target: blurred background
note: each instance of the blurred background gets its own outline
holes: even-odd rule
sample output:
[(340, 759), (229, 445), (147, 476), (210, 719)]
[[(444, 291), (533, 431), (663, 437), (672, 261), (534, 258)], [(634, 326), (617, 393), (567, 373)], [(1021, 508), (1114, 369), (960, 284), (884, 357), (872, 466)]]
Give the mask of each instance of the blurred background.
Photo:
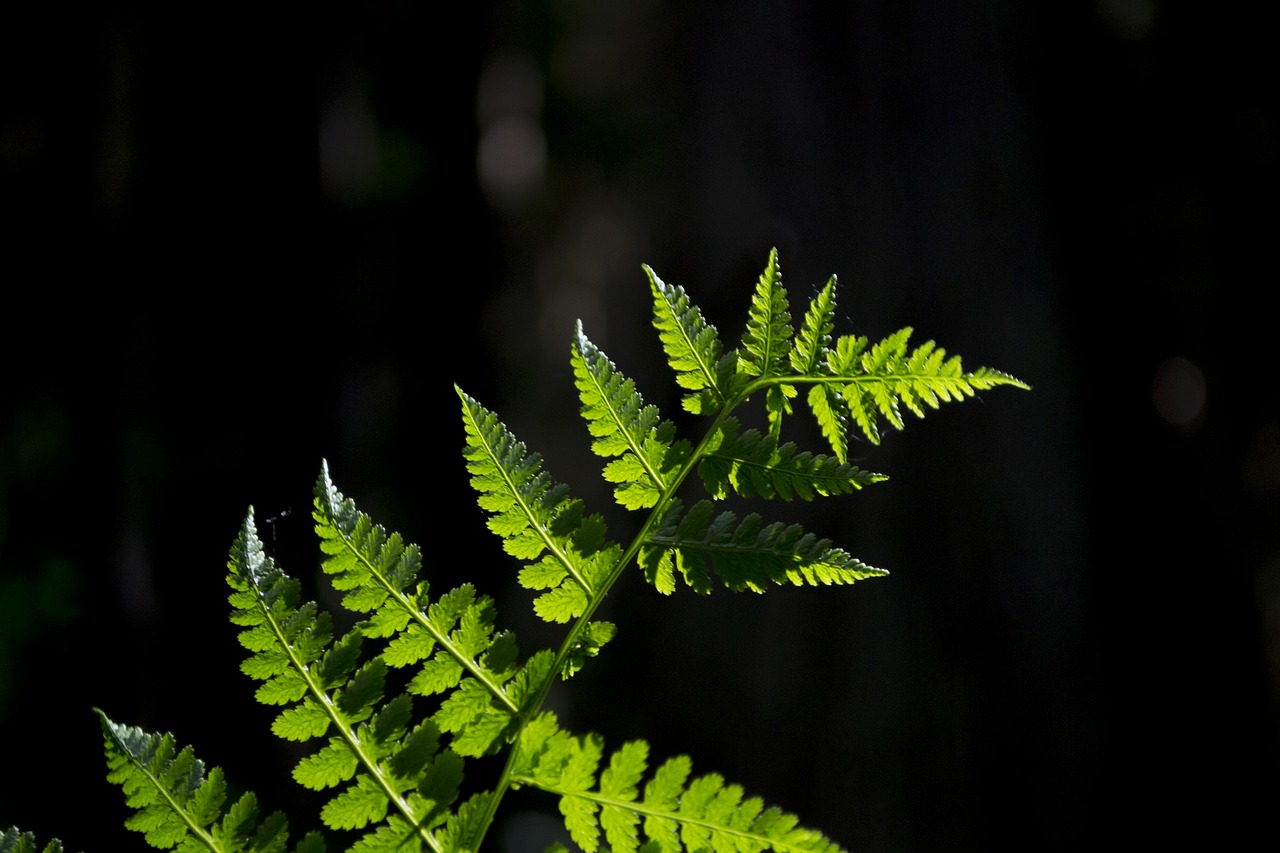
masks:
[[(436, 591), (470, 578), (492, 596), (527, 651), (559, 642), (557, 631), (538, 624), (466, 482), (455, 382), (490, 408), (625, 539), (634, 522), (612, 504), (578, 415), (567, 352), (575, 320), (661, 410), (689, 430), (652, 328), (642, 262), (686, 289), (730, 344), (739, 337), (751, 288), (775, 245), (796, 315), (831, 273), (840, 276), (840, 332), (881, 337), (907, 324), (966, 360), (1017, 374), (1035, 391), (997, 390), (855, 450), (857, 464), (891, 477), (871, 490), (814, 505), (741, 507), (795, 520), (892, 575), (849, 588), (662, 598), (629, 572), (604, 608), (621, 630), (601, 659), (550, 700), (567, 727), (602, 732), (611, 747), (644, 736), (656, 757), (690, 753), (697, 771), (717, 771), (855, 851), (1069, 850), (1090, 843), (1200, 842), (1230, 848), (1275, 835), (1280, 687), (1280, 410), (1269, 379), (1274, 333), (1277, 128), (1269, 34), (1248, 6), (1114, 0), (1085, 3), (551, 1), (460, 4), (369, 3), (343, 12), (164, 11), (108, 3), (72, 15), (52, 5), (10, 4), (0, 15), (0, 187), (5, 383), (0, 410), (0, 723), (6, 733), (0, 819), (77, 850), (145, 849), (105, 771), (94, 705), (121, 722), (172, 733), (305, 829), (316, 805), (287, 775), (296, 755), (266, 732), (273, 712), (255, 704), (226, 608), (225, 555), (250, 504), (270, 550), (321, 597), (308, 505), (321, 459), (366, 512), (424, 546)], [(489, 839), (494, 851), (542, 850), (555, 802), (523, 791)]]

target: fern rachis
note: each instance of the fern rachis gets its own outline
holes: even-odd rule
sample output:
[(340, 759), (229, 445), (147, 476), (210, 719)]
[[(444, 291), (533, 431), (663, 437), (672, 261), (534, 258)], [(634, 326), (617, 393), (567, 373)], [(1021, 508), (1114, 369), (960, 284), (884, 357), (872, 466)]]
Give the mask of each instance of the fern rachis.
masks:
[[(493, 601), (469, 584), (437, 594), (429, 587), (422, 551), (376, 524), (336, 489), (324, 464), (314, 490), (313, 514), (326, 574), (357, 622), (339, 637), (330, 614), (302, 598), (301, 584), (280, 569), (262, 546), (251, 508), (227, 561), (233, 622), (248, 653), (241, 670), (258, 683), (257, 701), (281, 708), (271, 727), (276, 736), (314, 746), (292, 769), (298, 784), (331, 794), (319, 815), (324, 827), (350, 837), (353, 852), (479, 850), (508, 791), (516, 785), (539, 789), (557, 798), (566, 829), (580, 849), (627, 851), (731, 850), (836, 851), (835, 843), (713, 773), (693, 776), (691, 759), (680, 755), (651, 765), (646, 742), (633, 740), (608, 753), (599, 735), (567, 733), (544, 705), (552, 682), (569, 679), (599, 654), (618, 629), (593, 617), (620, 575), (635, 565), (660, 594), (670, 595), (681, 582), (705, 596), (717, 585), (762, 593), (774, 585), (843, 585), (886, 574), (800, 527), (719, 508), (729, 497), (804, 501), (851, 493), (886, 479), (848, 462), (854, 435), (878, 444), (883, 424), (904, 429), (903, 408), (917, 417), (995, 386), (1028, 387), (1007, 374), (985, 369), (970, 372), (931, 341), (909, 350), (909, 326), (877, 342), (835, 332), (835, 277), (822, 286), (794, 327), (776, 250), (759, 278), (739, 348), (728, 348), (682, 288), (665, 283), (647, 266), (656, 329), (689, 413), (706, 419), (695, 442), (683, 437), (577, 326), (569, 357), (589, 438), (618, 505), (637, 515), (634, 534), (613, 542), (601, 514), (592, 514), (493, 413), (461, 390), (465, 464), (489, 527), (517, 562), (519, 584), (534, 592), (534, 613), (549, 624), (567, 626), (559, 647), (522, 654), (512, 633), (501, 629)], [(128, 820), (155, 847), (185, 850), (325, 850), (324, 834), (313, 830), (288, 849), (288, 821), (277, 812), (260, 819), (252, 792), (227, 807), (225, 778), (171, 738), (121, 726), (101, 715), (110, 772), (137, 813)], [(799, 405), (808, 408), (829, 447), (819, 453), (783, 440), (784, 426)], [(744, 429), (736, 414), (751, 398), (763, 398), (767, 430)], [(13, 829), (0, 837), (0, 853), (34, 850), (35, 840)], [(477, 777), (477, 758), (506, 755), (496, 778)]]

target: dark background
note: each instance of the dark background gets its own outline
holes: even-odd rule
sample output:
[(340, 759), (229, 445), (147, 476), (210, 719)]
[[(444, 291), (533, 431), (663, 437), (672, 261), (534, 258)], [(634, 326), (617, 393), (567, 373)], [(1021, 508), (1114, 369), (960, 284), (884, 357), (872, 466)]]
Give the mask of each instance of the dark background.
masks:
[[(0, 411), (0, 820), (80, 850), (143, 849), (104, 770), (94, 705), (121, 722), (169, 732), (307, 827), (315, 807), (287, 777), (294, 756), (266, 731), (273, 712), (255, 704), (225, 605), (225, 554), (249, 504), (284, 567), (312, 583), (317, 563), (306, 511), (321, 458), (366, 512), (425, 547), (436, 591), (469, 577), (493, 596), (529, 651), (558, 641), (531, 613), (465, 482), (455, 382), (492, 409), (625, 538), (632, 520), (612, 506), (577, 414), (567, 352), (574, 319), (669, 417), (680, 409), (652, 329), (641, 262), (687, 290), (733, 344), (756, 276), (777, 245), (796, 314), (830, 273), (840, 275), (841, 331), (880, 337), (908, 323), (967, 361), (1013, 372), (1036, 390), (996, 390), (857, 450), (859, 463), (892, 479), (852, 497), (763, 510), (804, 524), (892, 575), (851, 588), (661, 598), (629, 572), (605, 606), (621, 633), (599, 662), (551, 699), (566, 726), (651, 742), (655, 758), (683, 752), (857, 851), (1072, 849), (1087, 843), (1199, 842), (1230, 850), (1274, 834), (1280, 653), (1280, 424), (1272, 377), (1277, 130), (1269, 30), (1243, 6), (1116, 0), (1074, 4), (569, 2), (366, 5), (341, 13), (145, 12), (106, 4), (86, 13), (12, 3), (0, 16), (0, 185), (5, 384)], [(519, 811), (555, 805), (529, 795), (490, 836), (493, 850), (540, 849), (545, 827)]]

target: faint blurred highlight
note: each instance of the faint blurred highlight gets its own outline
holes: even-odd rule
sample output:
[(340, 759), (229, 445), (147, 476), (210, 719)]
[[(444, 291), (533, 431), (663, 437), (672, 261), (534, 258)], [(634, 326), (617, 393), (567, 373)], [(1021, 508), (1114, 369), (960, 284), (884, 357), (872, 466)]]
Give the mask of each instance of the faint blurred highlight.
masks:
[(1097, 0), (1096, 11), (1100, 22), (1114, 35), (1121, 38), (1137, 41), (1148, 36), (1154, 24), (1155, 14), (1155, 5), (1153, 0)]
[(547, 169), (547, 141), (541, 122), (543, 95), (543, 81), (540, 72), (526, 61), (513, 58), (492, 60), (482, 73), (477, 90), (477, 116), (479, 127), (477, 170), (480, 185), (491, 203), (505, 212), (516, 212), (529, 206), (541, 194)]

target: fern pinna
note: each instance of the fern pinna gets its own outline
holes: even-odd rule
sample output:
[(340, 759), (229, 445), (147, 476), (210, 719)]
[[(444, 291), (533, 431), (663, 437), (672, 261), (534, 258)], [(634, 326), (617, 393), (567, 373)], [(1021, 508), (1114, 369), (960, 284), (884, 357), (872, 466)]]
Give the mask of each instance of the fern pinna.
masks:
[[(278, 737), (312, 746), (291, 771), (299, 785), (329, 793), (317, 827), (289, 848), (287, 821), (277, 812), (260, 819), (252, 792), (228, 806), (225, 778), (164, 736), (118, 726), (102, 715), (110, 774), (137, 813), (127, 822), (157, 848), (315, 852), (336, 841), (356, 853), (480, 850), (506, 792), (521, 785), (555, 796), (569, 837), (583, 851), (835, 851), (835, 843), (713, 773), (693, 776), (691, 759), (679, 755), (651, 766), (646, 743), (633, 740), (608, 753), (599, 735), (567, 733), (543, 706), (552, 682), (570, 678), (600, 653), (617, 629), (593, 616), (621, 573), (635, 564), (658, 592), (671, 595), (681, 583), (704, 595), (716, 586), (761, 592), (773, 585), (842, 585), (886, 574), (800, 527), (719, 508), (729, 496), (791, 501), (847, 494), (886, 479), (850, 463), (850, 446), (861, 439), (876, 445), (883, 429), (996, 386), (1028, 387), (1008, 374), (986, 369), (969, 372), (932, 342), (909, 348), (910, 327), (874, 343), (852, 335), (835, 337), (835, 278), (826, 282), (794, 325), (775, 250), (758, 280), (739, 347), (729, 349), (684, 291), (647, 268), (658, 334), (689, 413), (705, 418), (700, 435), (685, 439), (577, 326), (569, 358), (591, 444), (619, 506), (638, 515), (629, 539), (613, 541), (601, 515), (588, 510), (495, 415), (460, 389), (465, 463), (490, 529), (519, 564), (518, 583), (534, 592), (533, 611), (546, 622), (568, 626), (559, 647), (522, 655), (513, 634), (500, 628), (493, 601), (469, 584), (439, 593), (429, 588), (421, 549), (377, 525), (334, 487), (325, 464), (315, 487), (313, 513), (325, 570), (355, 624), (339, 636), (329, 613), (303, 598), (300, 586), (262, 548), (251, 509), (229, 554), (230, 604), (258, 701), (280, 708), (271, 728)], [(819, 453), (783, 440), (784, 425), (799, 406), (808, 409), (827, 445)], [(752, 397), (763, 399), (765, 431), (744, 427), (736, 414)], [(4, 853), (35, 843), (13, 830), (4, 836)], [(475, 761), (496, 754), (502, 766)]]

